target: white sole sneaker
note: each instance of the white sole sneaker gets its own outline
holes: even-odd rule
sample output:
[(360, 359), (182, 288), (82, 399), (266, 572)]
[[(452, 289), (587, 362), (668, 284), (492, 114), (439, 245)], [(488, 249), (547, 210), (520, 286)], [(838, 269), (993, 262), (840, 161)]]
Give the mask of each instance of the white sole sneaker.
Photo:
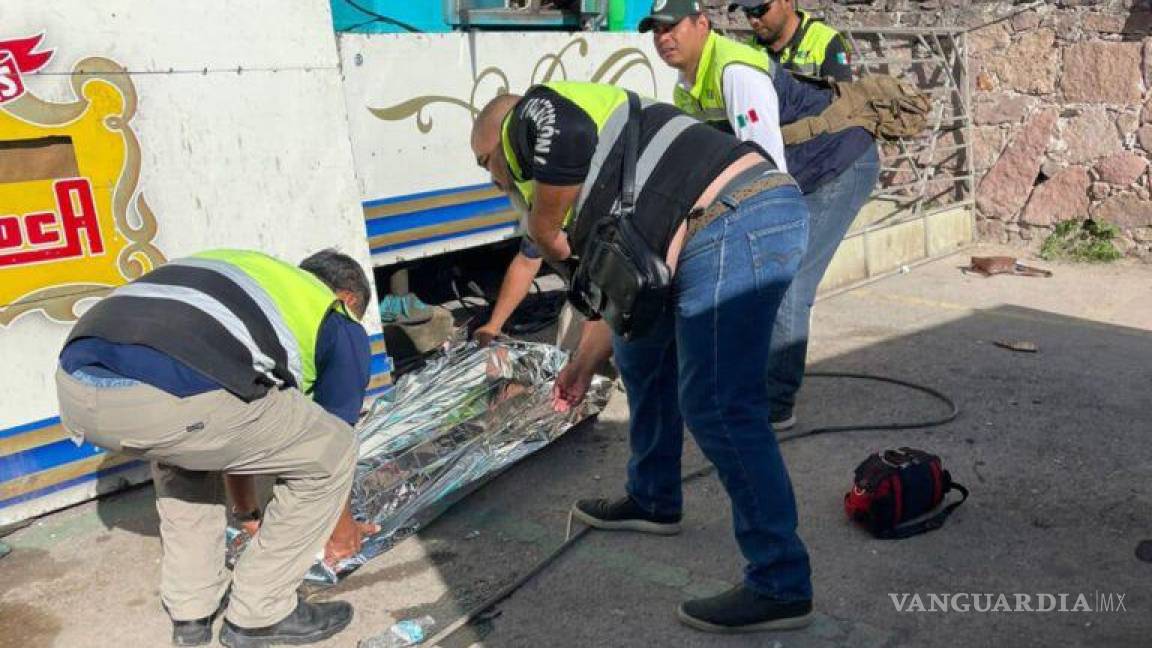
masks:
[(644, 520), (631, 520), (609, 521), (594, 517), (573, 506), (570, 512), (574, 518), (587, 526), (602, 530), (631, 531), (660, 535), (675, 535), (681, 532), (681, 523), (660, 523)]

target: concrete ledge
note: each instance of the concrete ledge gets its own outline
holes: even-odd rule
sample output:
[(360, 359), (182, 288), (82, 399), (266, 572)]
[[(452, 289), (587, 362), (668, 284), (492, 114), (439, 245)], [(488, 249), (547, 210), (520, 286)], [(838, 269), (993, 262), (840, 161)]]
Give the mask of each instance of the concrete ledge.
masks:
[(864, 237), (857, 236), (844, 239), (825, 274), (819, 287), (819, 292), (823, 292), (838, 289), (868, 279), (870, 275)]
[(918, 219), (866, 232), (863, 236), (868, 256), (869, 273), (885, 273), (927, 256), (925, 231), (926, 227), (923, 219)]
[(864, 205), (861, 209), (849, 230), (849, 236), (860, 233), (875, 226), (881, 226), (889, 222), (894, 222), (906, 219), (908, 215), (905, 209), (901, 208), (899, 204), (891, 200), (873, 199)]
[(960, 207), (930, 215), (926, 218), (928, 257), (935, 257), (950, 254), (962, 247), (975, 241), (974, 222), (974, 216), (969, 207)]
[(858, 284), (892, 272), (904, 266), (928, 259), (950, 254), (974, 242), (974, 214), (971, 205), (964, 205), (911, 218), (891, 200), (873, 200), (863, 207), (831, 262), (820, 285), (819, 293), (825, 293)]

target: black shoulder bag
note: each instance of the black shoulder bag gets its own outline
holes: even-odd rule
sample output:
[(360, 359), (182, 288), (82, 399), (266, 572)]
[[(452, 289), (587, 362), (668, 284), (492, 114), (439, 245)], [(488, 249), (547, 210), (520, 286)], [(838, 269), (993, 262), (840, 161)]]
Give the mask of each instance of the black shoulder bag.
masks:
[(639, 151), (641, 108), (638, 96), (628, 91), (629, 114), (624, 136), (620, 197), (611, 213), (599, 220), (587, 240), (572, 278), (569, 298), (575, 307), (591, 319), (603, 318), (614, 332), (626, 340), (644, 335), (659, 321), (671, 297), (672, 276), (663, 256), (648, 244), (633, 220), (636, 198), (635, 176)]

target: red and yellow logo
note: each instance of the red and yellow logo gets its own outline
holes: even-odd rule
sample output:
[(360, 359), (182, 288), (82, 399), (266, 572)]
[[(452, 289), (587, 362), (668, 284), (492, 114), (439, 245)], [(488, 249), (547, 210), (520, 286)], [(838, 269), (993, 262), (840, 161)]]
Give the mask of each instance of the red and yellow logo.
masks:
[(25, 91), (22, 74), (29, 74), (37, 71), (46, 65), (53, 55), (53, 51), (34, 52), (43, 38), (43, 34), (33, 37), (4, 41), (0, 41), (0, 104), (20, 98)]
[(136, 109), (136, 92), (126, 69), (108, 59), (92, 57), (76, 63), (68, 77), (76, 101), (63, 103), (44, 102), (27, 89), (27, 80), (50, 61), (53, 51), (38, 51), (42, 36), (0, 41), (0, 327), (26, 313), (39, 311), (58, 321), (75, 320), (75, 305), (137, 277), (165, 261), (152, 242), (157, 230), (156, 220), (138, 189), (141, 156), (139, 143), (130, 125)]

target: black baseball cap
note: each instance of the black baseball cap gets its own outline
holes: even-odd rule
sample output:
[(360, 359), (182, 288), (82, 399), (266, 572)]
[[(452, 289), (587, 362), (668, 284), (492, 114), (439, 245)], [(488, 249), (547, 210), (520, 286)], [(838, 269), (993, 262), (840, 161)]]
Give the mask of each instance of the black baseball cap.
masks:
[(703, 12), (702, 2), (698, 0), (654, 0), (650, 14), (641, 20), (639, 24), (639, 31), (643, 33), (652, 30), (657, 23), (668, 24), (674, 24), (688, 16), (697, 15)]

